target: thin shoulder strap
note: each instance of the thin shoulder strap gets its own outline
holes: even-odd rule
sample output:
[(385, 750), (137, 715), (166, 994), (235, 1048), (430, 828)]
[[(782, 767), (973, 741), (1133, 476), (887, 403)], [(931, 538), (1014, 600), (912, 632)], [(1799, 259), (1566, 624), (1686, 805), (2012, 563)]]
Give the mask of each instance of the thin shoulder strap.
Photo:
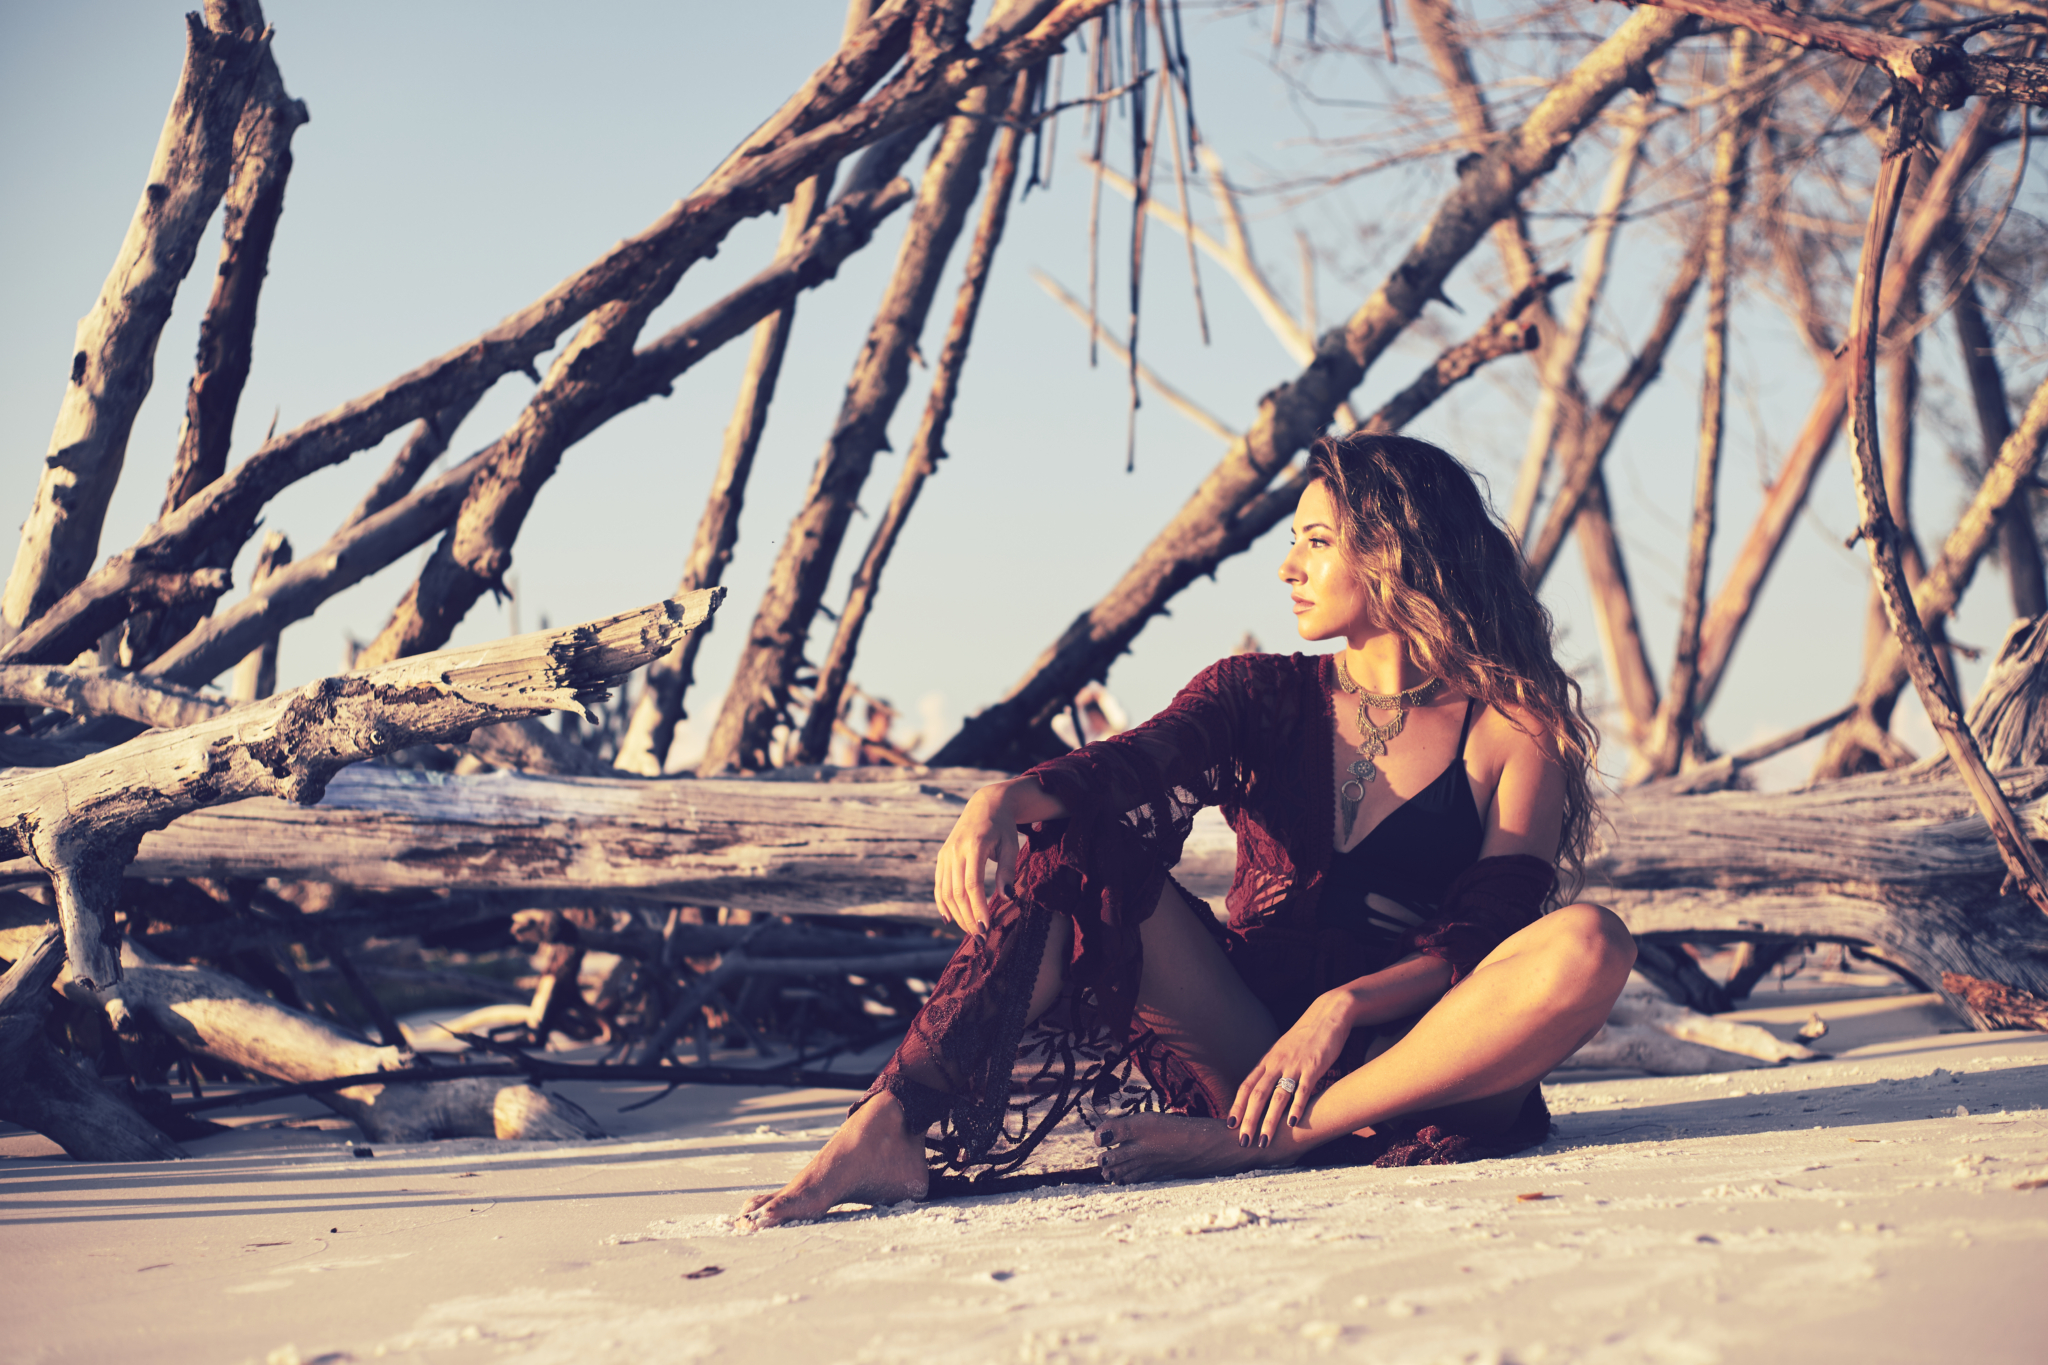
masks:
[(1477, 704), (1477, 699), (1468, 697), (1468, 701), (1455, 757), (1458, 761), (1463, 759), (1465, 753), (1466, 743), (1473, 721)]

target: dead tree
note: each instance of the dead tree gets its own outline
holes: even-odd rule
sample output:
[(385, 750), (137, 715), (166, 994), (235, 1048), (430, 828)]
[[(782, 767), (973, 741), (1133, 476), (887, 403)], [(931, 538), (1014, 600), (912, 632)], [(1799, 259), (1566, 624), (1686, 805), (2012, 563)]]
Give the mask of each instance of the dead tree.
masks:
[(1497, 139), (1470, 165), (1401, 264), (1341, 328), (1326, 333), (1306, 371), (1266, 395), (1250, 428), (1105, 597), (1075, 620), (1002, 699), (973, 717), (933, 758), (933, 763), (1014, 766), (1036, 758), (1034, 735), (1088, 679), (1099, 678), (1180, 587), (1212, 569), (1235, 515), (1263, 492), (1349, 397), (1371, 365), (1441, 291), (1449, 274), (1534, 183), (1553, 167), (1574, 138), (1626, 87), (1643, 84), (1656, 61), (1692, 29), (1689, 19), (1639, 9), (1548, 94), (1520, 126)]
[[(290, 146), (295, 131), (309, 119), (305, 104), (288, 96), (272, 55), (265, 48), (235, 134), (233, 176), (222, 203), (222, 248), (211, 297), (200, 323), (196, 369), (187, 387), (184, 419), (162, 510), (166, 515), (225, 472), (235, 417), (252, 360), (258, 303), (292, 165)], [(212, 602), (194, 599), (131, 617), (125, 626), (120, 663), (131, 670), (145, 664), (207, 612)], [(232, 29), (259, 33), (266, 28), (257, 0), (217, 0)], [(220, 544), (194, 558), (203, 566), (230, 570), (240, 541)]]
[[(97, 554), (102, 521), (124, 459), (130, 427), (151, 385), (155, 349), (179, 285), (193, 263), (201, 235), (229, 185), (237, 127), (260, 68), (268, 61), (268, 30), (242, 30), (231, 7), (216, 0), (206, 15), (188, 14), (185, 61), (146, 184), (112, 270), (91, 312), (80, 322), (68, 383), (36, 496), (0, 607), (0, 635), (14, 636), (86, 577)], [(69, 662), (66, 657), (23, 661)]]
[(182, 1149), (47, 1040), (43, 1027), (53, 999), (52, 988), (64, 966), (62, 935), (53, 928), (0, 978), (0, 1117), (51, 1138), (77, 1159), (116, 1161), (159, 1160), (184, 1156)]
[[(1656, 776), (1670, 775), (1699, 748), (1697, 695), (1701, 630), (1706, 601), (1711, 546), (1715, 530), (1725, 418), (1732, 231), (1746, 189), (1750, 146), (1759, 110), (1731, 96), (1715, 145), (1715, 160), (1704, 231), (1704, 268), (1707, 288), (1700, 429), (1693, 509), (1681, 597), (1677, 648), (1668, 684), (1648, 741), (1645, 767)], [(1731, 85), (1742, 77), (1750, 57), (1750, 34), (1739, 29), (1732, 41), (1726, 70)]]
[(856, 652), (885, 566), (924, 484), (945, 456), (944, 441), (993, 260), (1004, 230), (1017, 171), (1023, 122), (1042, 75), (1028, 72), (1018, 78), (1011, 93), (991, 165), (981, 218), (969, 251), (955, 309), (937, 359), (931, 392), (890, 502), (853, 577), (828, 653), (819, 671), (797, 747), (797, 762), (824, 763)]
[[(589, 320), (583, 345), (572, 347), (512, 433), (495, 449), (488, 481), (464, 491), (463, 532), (431, 570), (427, 600), (405, 607), (384, 650), (419, 647), (448, 623), (457, 598), (485, 590), (503, 532), (514, 528), (539, 481), (568, 441), (628, 403), (659, 393), (682, 367), (673, 351), (632, 358), (628, 318), (667, 294), (682, 271), (711, 253), (738, 222), (784, 204), (799, 182), (849, 153), (898, 133), (934, 125), (967, 93), (1045, 60), (1075, 28), (1113, 0), (1050, 0), (985, 31), (977, 44), (964, 43), (964, 7), (953, 0), (883, 4), (850, 42), (696, 190), (655, 223), (479, 338), (265, 444), (67, 591), (0, 649), (0, 662), (65, 663), (93, 645), (163, 581), (197, 577), (192, 558), (217, 541), (245, 542), (268, 498), (297, 480), (371, 446), (407, 424), (462, 408), (500, 375), (526, 370), (571, 327)], [(901, 69), (869, 98), (867, 93), (899, 64)]]
[[(972, 91), (962, 112), (947, 122), (925, 173), (891, 280), (850, 376), (842, 405), (798, 510), (782, 540), (769, 579), (700, 765), (704, 772), (770, 767), (768, 748), (775, 727), (788, 724), (789, 690), (804, 659), (804, 648), (856, 502), (908, 380), (911, 359), (942, 274), (978, 190), (995, 132), (987, 88)], [(1028, 7), (1012, 0), (1008, 13)]]

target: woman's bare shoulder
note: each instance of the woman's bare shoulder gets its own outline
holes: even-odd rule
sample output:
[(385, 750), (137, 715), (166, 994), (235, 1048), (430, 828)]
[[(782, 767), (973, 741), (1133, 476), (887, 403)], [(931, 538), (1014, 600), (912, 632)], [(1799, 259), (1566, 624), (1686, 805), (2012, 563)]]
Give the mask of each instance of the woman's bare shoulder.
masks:
[(1516, 760), (1554, 762), (1556, 745), (1543, 719), (1523, 706), (1489, 705), (1474, 720), (1467, 753), (1479, 758), (1488, 769), (1499, 772)]

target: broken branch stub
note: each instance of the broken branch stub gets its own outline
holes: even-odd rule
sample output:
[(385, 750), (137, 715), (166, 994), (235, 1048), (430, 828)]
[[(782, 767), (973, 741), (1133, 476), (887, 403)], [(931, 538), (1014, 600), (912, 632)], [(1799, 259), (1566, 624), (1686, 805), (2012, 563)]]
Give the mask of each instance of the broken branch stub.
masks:
[(667, 651), (714, 612), (725, 590), (715, 588), (594, 623), (421, 656), (359, 674), (329, 678), (178, 730), (152, 733), (71, 765), (0, 780), (0, 854), (29, 854), (51, 875), (73, 974), (92, 990), (119, 980), (118, 960), (106, 940), (119, 881), (142, 835), (196, 809), (244, 797), (267, 795), (306, 805), (318, 801), (333, 773), (360, 760), (416, 744), (461, 739), (475, 726), (556, 710), (577, 711), (604, 697), (607, 684)]

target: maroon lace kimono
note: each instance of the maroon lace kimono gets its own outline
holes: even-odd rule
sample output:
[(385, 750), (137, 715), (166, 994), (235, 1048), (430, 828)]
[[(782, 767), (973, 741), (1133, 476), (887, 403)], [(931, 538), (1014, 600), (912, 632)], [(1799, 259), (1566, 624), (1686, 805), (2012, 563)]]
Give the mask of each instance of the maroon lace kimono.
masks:
[[(1136, 1104), (1207, 1116), (1213, 1107), (1188, 1066), (1133, 1016), (1141, 965), (1139, 923), (1153, 910), (1198, 808), (1217, 805), (1237, 835), (1237, 863), (1219, 938), (1232, 963), (1284, 1030), (1320, 992), (1392, 964), (1385, 947), (1318, 923), (1316, 907), (1330, 862), (1336, 817), (1329, 656), (1236, 655), (1204, 670), (1152, 721), (1030, 770), (1071, 815), (1030, 829), (1012, 895), (997, 897), (990, 932), (963, 942), (874, 1088), (895, 1094), (913, 1127), (938, 1130), (929, 1141), (937, 1170), (996, 1172), (1015, 1169), (1067, 1112), (1103, 1114)], [(1419, 950), (1452, 963), (1454, 984), (1508, 935), (1534, 920), (1555, 879), (1550, 865), (1531, 856), (1482, 859), (1458, 871), (1436, 906), (1412, 906), (1425, 920), (1401, 951)], [(1446, 1131), (1423, 1115), (1317, 1149), (1322, 1162), (1436, 1163), (1505, 1153), (1541, 1142), (1549, 1128), (1539, 1091), (1507, 1133), (1486, 1139)], [(1025, 1015), (1054, 915), (1071, 918), (1075, 931), (1063, 1000), (1026, 1034)], [(1333, 1075), (1358, 1064), (1370, 1037), (1361, 1029)]]

